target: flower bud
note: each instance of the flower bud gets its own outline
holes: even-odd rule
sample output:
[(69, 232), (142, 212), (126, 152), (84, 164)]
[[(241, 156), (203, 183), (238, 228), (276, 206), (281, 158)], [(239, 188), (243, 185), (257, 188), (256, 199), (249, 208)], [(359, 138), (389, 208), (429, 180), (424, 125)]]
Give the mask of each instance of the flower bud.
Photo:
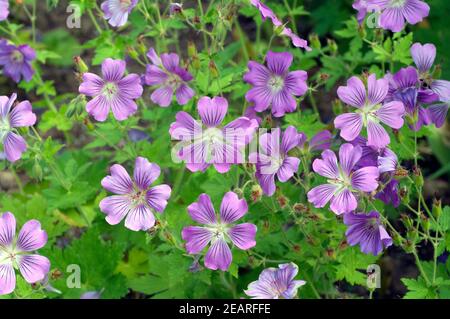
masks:
[(425, 233), (428, 233), (430, 229), (430, 223), (429, 218), (425, 217), (427, 216), (422, 215), (421, 218), (421, 224), (423, 229)]
[(257, 184), (256, 184), (252, 186), (251, 191), (251, 197), (253, 202), (258, 202), (262, 197), (263, 192), (261, 186)]
[(315, 49), (321, 49), (321, 45), (320, 40), (317, 34), (314, 33), (309, 36), (309, 40), (311, 44), (311, 47)]
[(336, 258), (336, 254), (335, 250), (331, 249), (332, 248), (327, 248), (326, 250), (326, 254), (330, 259), (335, 260)]
[(288, 201), (288, 200), (284, 195), (280, 194), (277, 198), (278, 203), (281, 208), (283, 208), (287, 205)]
[(89, 68), (88, 67), (85, 63), (80, 56), (76, 56), (73, 58), (76, 68), (77, 71), (82, 74), (88, 72)]
[(188, 47), (187, 52), (188, 50), (188, 56), (192, 58), (192, 57), (196, 57), (198, 56), (198, 52), (194, 42), (190, 41), (188, 43)]
[(232, 191), (234, 191), (240, 199), (241, 198), (244, 196), (244, 193), (242, 189), (240, 188), (236, 188)]
[(32, 173), (34, 178), (38, 181), (42, 181), (43, 177), (43, 171), (42, 167), (37, 159), (36, 159), (32, 168)]
[(411, 229), (413, 227), (413, 223), (411, 219), (408, 215), (404, 214), (401, 214), (400, 217), (407, 230)]
[(405, 204), (409, 204), (410, 200), (409, 195), (409, 193), (406, 187), (401, 187), (399, 190), (399, 195), (402, 203)]
[(170, 16), (173, 16), (182, 13), (183, 9), (182, 4), (180, 3), (171, 3), (169, 7), (169, 12)]
[(301, 203), (295, 203), (293, 207), (293, 208), (295, 212), (300, 214), (309, 213), (309, 208), (305, 205)]
[(408, 253), (413, 253), (415, 249), (415, 247), (414, 242), (410, 241), (411, 240), (406, 240), (406, 241), (403, 246), (404, 250)]
[(209, 65), (209, 70), (213, 78), (218, 78), (219, 76), (219, 72), (215, 63), (213, 60), (210, 60)]
[(398, 178), (400, 178), (407, 177), (409, 173), (408, 170), (407, 170), (402, 167), (398, 167), (395, 172), (394, 176)]
[(332, 55), (336, 55), (334, 54), (338, 53), (338, 47), (337, 43), (333, 40), (331, 39), (327, 39), (328, 46)]
[(442, 215), (442, 204), (441, 200), (434, 199), (433, 203), (432, 212), (435, 217), (438, 218)]
[(416, 167), (414, 170), (414, 174), (413, 179), (415, 183), (419, 188), (424, 186), (424, 179), (421, 171), (420, 168)]
[(134, 60), (138, 60), (139, 56), (139, 53), (132, 47), (127, 47), (127, 53), (130, 57), (130, 58)]

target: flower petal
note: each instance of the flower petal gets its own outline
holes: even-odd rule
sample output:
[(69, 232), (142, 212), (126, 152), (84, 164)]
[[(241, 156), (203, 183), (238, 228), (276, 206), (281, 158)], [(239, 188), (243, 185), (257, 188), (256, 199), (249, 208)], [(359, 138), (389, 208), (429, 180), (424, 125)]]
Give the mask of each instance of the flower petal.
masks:
[(221, 221), (227, 223), (232, 223), (240, 219), (246, 214), (248, 210), (248, 206), (245, 199), (239, 199), (236, 193), (232, 192), (227, 192), (224, 196), (221, 205), (220, 209), (220, 213)]
[(114, 98), (111, 99), (110, 102), (111, 109), (116, 120), (121, 121), (122, 121), (128, 118), (132, 115), (135, 114), (138, 108), (137, 104), (132, 100), (124, 97), (120, 95), (119, 95)]
[(355, 197), (350, 190), (346, 189), (343, 190), (339, 192), (340, 193), (335, 194), (331, 201), (330, 209), (335, 213), (339, 215), (344, 213), (348, 213), (351, 212), (357, 208), (357, 202)]
[(102, 73), (104, 77), (105, 80), (111, 82), (117, 82), (121, 80), (125, 72), (126, 66), (126, 62), (122, 60), (115, 60), (110, 58), (106, 58), (102, 63)]
[(224, 118), (227, 113), (228, 107), (228, 103), (226, 99), (221, 97), (217, 97), (211, 98), (205, 96), (205, 97), (200, 98), (197, 105), (199, 114), (201, 118), (203, 123), (208, 127), (215, 127), (222, 123)]
[(141, 79), (139, 75), (135, 74), (130, 74), (121, 79), (118, 83), (118, 88), (120, 92), (120, 96), (121, 96), (127, 99), (136, 99), (142, 96), (143, 90), (143, 88), (141, 84)]
[(407, 21), (411, 24), (416, 24), (420, 22), (426, 17), (429, 15), (430, 8), (428, 4), (427, 5), (424, 1), (414, 0), (408, 0), (404, 5), (403, 10), (403, 14)]
[(211, 224), (215, 224), (217, 221), (213, 205), (212, 206), (211, 198), (206, 194), (201, 194), (199, 197), (197, 202), (195, 202), (188, 206), (188, 211), (192, 219), (198, 223), (210, 225)]
[(377, 80), (375, 74), (371, 74), (368, 78), (368, 98), (372, 105), (376, 105), (382, 103), (387, 95), (388, 93), (389, 88), (389, 84), (387, 80), (383, 79), (381, 79)]
[(18, 261), (19, 269), (21, 273), (25, 280), (29, 283), (35, 283), (39, 281), (43, 280), (48, 273), (50, 269), (50, 261), (46, 257), (36, 254), (31, 255), (21, 255), (17, 257)]
[(16, 230), (16, 222), (15, 218), (13, 214), (9, 212), (5, 212), (0, 218), (0, 246), (6, 246), (4, 247), (10, 246), (13, 242), (15, 236)]
[(36, 121), (36, 116), (32, 111), (32, 106), (30, 102), (28, 101), (23, 101), (13, 108), (12, 109), (10, 115), (10, 123), (12, 127), (25, 127), (34, 125)]
[(405, 109), (403, 103), (397, 101), (393, 101), (385, 104), (376, 112), (376, 116), (385, 124), (395, 129), (400, 129), (404, 123), (403, 116), (405, 113)]
[(341, 146), (339, 152), (339, 161), (342, 169), (344, 173), (348, 176), (350, 175), (357, 162), (361, 159), (362, 153), (362, 149), (358, 146), (354, 146), (350, 143), (346, 143)]
[(139, 205), (130, 210), (130, 211), (126, 217), (125, 222), (125, 227), (131, 230), (136, 231), (141, 231), (139, 230), (145, 231), (151, 228), (155, 225), (155, 218), (153, 214), (149, 208), (143, 205)]
[(330, 201), (334, 194), (337, 190), (338, 189), (336, 185), (328, 184), (324, 184), (313, 188), (307, 193), (308, 201), (310, 202), (315, 206), (313, 207), (320, 208), (325, 207), (329, 201)]
[(195, 94), (194, 90), (187, 85), (185, 84), (183, 84), (179, 86), (175, 93), (178, 104), (182, 105), (186, 105), (192, 98)]
[(368, 128), (368, 146), (372, 146), (378, 149), (384, 148), (386, 146), (390, 143), (390, 138), (388, 134), (384, 128), (380, 124), (373, 121), (369, 120), (367, 130)]
[(415, 63), (421, 74), (422, 73), (429, 71), (433, 65), (436, 57), (436, 48), (433, 44), (429, 44), (421, 45), (420, 43), (416, 43), (411, 46), (410, 52)]
[(193, 119), (191, 115), (183, 111), (176, 113), (176, 122), (172, 123), (169, 130), (170, 135), (174, 139), (181, 140), (185, 140), (192, 141), (195, 137), (199, 137), (202, 132), (201, 124), (197, 120)]
[(388, 8), (382, 12), (379, 18), (379, 24), (383, 29), (387, 29), (392, 31), (393, 32), (400, 32), (404, 27), (405, 23), (405, 19), (403, 15), (402, 8)]
[(254, 103), (254, 108), (256, 112), (260, 112), (264, 111), (268, 108), (272, 101), (273, 97), (273, 95), (270, 89), (266, 86), (256, 86), (248, 91), (245, 96), (246, 100), (250, 103)]
[(171, 194), (171, 190), (170, 186), (163, 184), (164, 185), (160, 185), (150, 188), (146, 195), (146, 200), (150, 207), (159, 212), (163, 212), (165, 208), (166, 207)]
[(308, 89), (307, 81), (308, 77), (307, 72), (300, 70), (298, 71), (294, 71), (289, 73), (286, 78), (284, 84), (287, 90), (291, 93), (297, 96), (301, 96), (305, 94)]
[(4, 295), (12, 293), (14, 291), (16, 284), (16, 277), (14, 269), (12, 265), (13, 264), (0, 264), (0, 295)]
[(133, 189), (133, 183), (128, 173), (123, 166), (118, 164), (114, 164), (110, 169), (111, 175), (104, 178), (101, 183), (104, 188), (109, 191), (116, 194), (122, 195), (131, 193)]
[(220, 269), (220, 270), (224, 271), (228, 270), (232, 260), (232, 256), (231, 251), (227, 243), (223, 239), (218, 239), (212, 244), (207, 253), (205, 257), (205, 267), (209, 269), (214, 270)]
[(168, 77), (167, 73), (155, 65), (147, 65), (146, 70), (146, 72), (144, 76), (144, 80), (145, 84), (149, 86), (160, 85), (164, 83), (165, 83), (168, 78)]
[(110, 196), (103, 199), (99, 204), (100, 210), (107, 215), (105, 220), (111, 225), (116, 225), (120, 223), (129, 212), (132, 206), (131, 200), (127, 196), (117, 195), (113, 195), (115, 196)]
[(174, 92), (172, 87), (168, 86), (162, 86), (154, 91), (151, 95), (151, 100), (156, 104), (157, 104), (162, 107), (167, 107), (171, 104), (173, 95)]
[(313, 170), (320, 175), (328, 178), (335, 179), (339, 177), (339, 171), (337, 163), (337, 159), (335, 154), (333, 151), (329, 150), (325, 150), (322, 154), (322, 159), (318, 159), (314, 160), (313, 165)]
[(186, 249), (189, 254), (197, 254), (203, 250), (210, 242), (214, 234), (209, 230), (207, 228), (195, 226), (189, 226), (183, 228), (182, 233), (182, 238), (186, 243)]
[(10, 132), (6, 135), (6, 136), (3, 142), (4, 150), (7, 160), (11, 162), (14, 162), (20, 159), (23, 153), (26, 151), (27, 147), (25, 140), (20, 136), (14, 133)]
[(347, 81), (347, 86), (340, 86), (337, 91), (338, 96), (343, 102), (347, 104), (358, 108), (364, 106), (366, 101), (366, 90), (364, 85), (362, 81), (358, 77), (354, 76)]
[(280, 76), (284, 76), (288, 70), (291, 65), (293, 60), (293, 56), (291, 53), (287, 52), (277, 52), (269, 51), (267, 54), (266, 58), (268, 69), (273, 73)]
[(41, 225), (39, 221), (35, 220), (30, 220), (24, 224), (21, 230), (20, 230), (17, 242), (17, 247), (22, 251), (28, 252), (37, 250), (45, 246), (47, 242), (48, 237), (46, 232), (41, 229)]
[(279, 92), (273, 96), (272, 105), (272, 113), (274, 117), (281, 117), (285, 115), (285, 113), (290, 113), (295, 111), (297, 107), (297, 102), (295, 98), (286, 90), (285, 91), (284, 89)]
[(351, 177), (352, 186), (356, 189), (365, 192), (372, 192), (378, 188), (378, 183), (379, 171), (377, 167), (371, 166), (367, 166), (369, 167), (364, 167), (354, 172)]
[(435, 125), (438, 129), (444, 125), (448, 111), (449, 107), (449, 103), (439, 103), (441, 104), (436, 104), (429, 107), (428, 109), (428, 113), (430, 116), (431, 120)]
[(102, 90), (104, 86), (104, 80), (97, 75), (92, 73), (88, 72), (84, 73), (82, 78), (83, 80), (79, 87), (79, 93), (89, 96), (93, 97), (101, 94)]
[(278, 179), (282, 182), (286, 182), (297, 172), (299, 164), (300, 164), (300, 159), (299, 159), (295, 157), (287, 157), (283, 162), (282, 166), (278, 169), (277, 175)]
[(161, 170), (157, 164), (148, 162), (148, 159), (141, 157), (137, 157), (135, 162), (134, 177), (135, 182), (139, 189), (144, 190), (148, 189), (153, 182), (160, 176)]
[(263, 174), (260, 172), (256, 172), (256, 174), (255, 175), (265, 195), (270, 196), (272, 196), (275, 192), (276, 188), (275, 181), (275, 174)]
[(254, 86), (267, 86), (269, 80), (271, 75), (270, 72), (265, 66), (254, 61), (249, 61), (248, 66), (249, 72), (245, 73), (243, 77), (244, 81)]
[(284, 132), (282, 138), (281, 147), (281, 151), (285, 154), (286, 154), (291, 150), (298, 146), (299, 146), (301, 140), (303, 136), (303, 134), (302, 133), (298, 133), (295, 127), (293, 126), (288, 126)]
[(340, 129), (340, 133), (341, 137), (347, 141), (353, 141), (358, 137), (361, 132), (363, 125), (363, 120), (361, 114), (353, 113), (346, 113), (335, 117), (334, 124), (337, 129)]
[(255, 238), (257, 230), (256, 225), (249, 223), (244, 223), (235, 226), (228, 230), (228, 234), (233, 243), (239, 248), (243, 250), (249, 249), (255, 246), (256, 244)]
[(104, 122), (107, 119), (110, 108), (110, 106), (106, 98), (102, 95), (98, 95), (86, 104), (86, 110), (90, 115), (94, 117), (94, 119), (100, 122)]

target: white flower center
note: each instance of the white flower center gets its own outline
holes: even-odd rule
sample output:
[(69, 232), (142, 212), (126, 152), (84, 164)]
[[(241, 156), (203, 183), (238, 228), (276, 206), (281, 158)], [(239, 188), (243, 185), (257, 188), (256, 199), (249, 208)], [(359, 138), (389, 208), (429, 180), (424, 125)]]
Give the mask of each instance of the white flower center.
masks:
[(3, 142), (6, 136), (11, 130), (11, 126), (8, 119), (6, 118), (0, 118), (0, 143), (4, 143)]
[(111, 82), (107, 82), (103, 87), (102, 93), (108, 101), (114, 98), (115, 98), (118, 92), (118, 87), (116, 83)]
[(214, 242), (218, 240), (222, 240), (226, 239), (226, 234), (228, 233), (229, 227), (227, 224), (219, 223), (207, 227), (213, 235), (212, 242)]
[(131, 4), (131, 0), (119, 0), (121, 8), (121, 9), (125, 10), (129, 10), (127, 9), (129, 8)]
[(351, 190), (352, 186), (351, 177), (348, 175), (339, 167), (339, 177), (336, 179), (327, 180), (329, 181), (327, 182), (338, 187), (335, 193), (339, 193), (345, 189), (347, 189)]
[(376, 117), (376, 112), (380, 109), (382, 105), (380, 104), (372, 105), (367, 103), (367, 104), (356, 111), (356, 113), (360, 113), (362, 116), (363, 124), (366, 128), (367, 126), (369, 121), (378, 123), (379, 121), (377, 115)]
[(222, 130), (218, 129), (220, 128), (209, 128), (205, 130), (202, 137), (202, 141), (213, 156), (218, 147), (220, 147), (225, 144), (224, 143), (224, 138)]
[(11, 264), (16, 268), (18, 268), (17, 260), (17, 256), (21, 254), (21, 252), (14, 247), (11, 246), (9, 247), (0, 246), (0, 265), (3, 264)]
[(274, 75), (269, 79), (268, 84), (269, 88), (274, 92), (276, 93), (281, 91), (283, 89), (284, 85), (284, 80), (282, 77), (275, 75)]
[(22, 53), (19, 50), (15, 50), (11, 53), (10, 57), (13, 62), (18, 63), (22, 63), (24, 59), (24, 57)]
[(391, 0), (390, 6), (396, 8), (403, 7), (405, 5), (406, 1), (407, 0)]

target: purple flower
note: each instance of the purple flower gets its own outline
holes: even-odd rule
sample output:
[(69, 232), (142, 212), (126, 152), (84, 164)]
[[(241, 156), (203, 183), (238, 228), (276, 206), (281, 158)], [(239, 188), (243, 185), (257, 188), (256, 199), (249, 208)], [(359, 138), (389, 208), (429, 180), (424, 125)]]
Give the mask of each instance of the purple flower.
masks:
[(292, 54), (287, 52), (277, 53), (269, 51), (267, 55), (267, 67), (254, 61), (248, 63), (249, 72), (244, 75), (244, 80), (253, 86), (246, 94), (246, 98), (248, 102), (254, 103), (255, 111), (260, 112), (265, 111), (271, 104), (272, 108), (272, 114), (276, 117), (282, 117), (286, 112), (290, 113), (295, 111), (297, 107), (297, 102), (294, 96), (301, 96), (305, 94), (308, 88), (307, 83), (307, 73), (301, 70), (289, 72), (289, 68), (292, 64), (293, 58)]
[(351, 143), (355, 146), (360, 146), (362, 150), (362, 156), (355, 166), (356, 169), (368, 166), (377, 166), (380, 174), (379, 181), (381, 185), (375, 197), (381, 200), (386, 204), (391, 204), (395, 207), (398, 207), (400, 203), (400, 199), (398, 193), (398, 183), (394, 178), (394, 174), (398, 166), (398, 157), (393, 151), (388, 148), (376, 149), (366, 145), (367, 143), (366, 139), (359, 137)]
[(308, 51), (311, 51), (311, 49), (308, 45), (308, 42), (297, 35), (289, 28), (287, 27), (280, 21), (272, 10), (260, 0), (250, 0), (251, 4), (258, 9), (264, 21), (268, 18), (271, 20), (273, 25), (277, 28), (282, 28), (281, 35), (284, 35), (290, 38), (292, 43), (295, 47), (302, 48)]
[(337, 116), (334, 122), (335, 127), (341, 130), (339, 135), (347, 141), (354, 141), (360, 134), (363, 127), (367, 128), (368, 141), (368, 145), (378, 148), (382, 148), (390, 143), (390, 137), (386, 131), (380, 123), (381, 122), (395, 129), (400, 129), (404, 123), (403, 117), (405, 110), (402, 102), (394, 101), (382, 104), (388, 93), (389, 86), (388, 82), (384, 79), (377, 80), (375, 74), (371, 74), (368, 79), (368, 92), (362, 81), (357, 77), (350, 78), (347, 82), (347, 86), (342, 86), (338, 88), (337, 92), (340, 99), (347, 104), (357, 108), (356, 113), (347, 113)]
[(431, 103), (438, 101), (439, 96), (430, 89), (421, 87), (417, 70), (413, 67), (407, 67), (400, 70), (392, 76), (391, 74), (387, 74), (385, 78), (389, 83), (389, 90), (385, 100), (385, 102), (390, 101), (399, 101), (403, 103), (407, 115), (411, 118), (413, 123), (412, 127), (414, 130), (418, 130), (424, 125), (429, 125), (431, 120), (429, 111), (421, 105)]
[(322, 159), (316, 159), (313, 163), (313, 170), (320, 175), (328, 179), (327, 184), (320, 185), (308, 192), (308, 200), (317, 208), (325, 207), (331, 199), (330, 209), (337, 214), (341, 214), (351, 212), (357, 208), (357, 200), (354, 194), (360, 192), (372, 192), (378, 188), (378, 180), (379, 174), (377, 166), (369, 166), (357, 169), (355, 167), (362, 155), (362, 151), (361, 147), (346, 143), (341, 146), (339, 152), (340, 163), (338, 163), (335, 153), (330, 150), (325, 150), (322, 154)]
[(0, 21), (6, 20), (9, 14), (9, 0), (0, 0)]
[(119, 27), (124, 25), (128, 21), (128, 17), (132, 10), (137, 4), (138, 0), (105, 0), (101, 5), (101, 9), (103, 10), (105, 19), (108, 20), (109, 24), (114, 27)]
[(47, 233), (41, 229), (41, 224), (36, 220), (31, 220), (25, 223), (16, 237), (16, 221), (14, 215), (9, 212), (5, 212), (0, 218), (0, 295), (8, 294), (14, 291), (16, 284), (16, 275), (14, 269), (18, 269), (27, 283), (35, 283), (44, 279), (50, 268), (50, 262), (46, 257), (32, 253), (46, 245), (47, 241)]
[(421, 83), (421, 87), (423, 90), (430, 89), (439, 96), (439, 101), (445, 103), (439, 103), (428, 108), (428, 111), (431, 122), (435, 124), (438, 128), (443, 125), (448, 111), (450, 100), (450, 81), (433, 79), (431, 69), (434, 63), (436, 56), (436, 47), (432, 44), (421, 45), (420, 43), (415, 43), (411, 48), (411, 54), (419, 71), (419, 79)]
[(115, 118), (119, 121), (125, 120), (137, 111), (137, 105), (133, 100), (142, 96), (143, 88), (140, 82), (140, 77), (136, 74), (130, 74), (124, 77), (126, 66), (126, 62), (122, 60), (115, 60), (108, 58), (102, 62), (102, 78), (92, 73), (84, 73), (82, 82), (79, 88), (80, 93), (94, 98), (86, 104), (86, 111), (93, 116), (98, 121), (102, 122), (106, 120), (111, 108)]
[(298, 288), (306, 284), (306, 282), (302, 280), (294, 280), (294, 279), (298, 272), (298, 267), (295, 263), (280, 264), (277, 268), (268, 268), (262, 271), (257, 281), (250, 283), (245, 293), (253, 299), (292, 299), (296, 297)]
[(174, 53), (163, 53), (160, 58), (156, 53), (152, 47), (147, 54), (152, 63), (152, 64), (147, 65), (146, 73), (144, 77), (145, 84), (151, 86), (157, 86), (157, 89), (152, 93), (151, 98), (152, 101), (162, 107), (168, 107), (171, 103), (174, 92), (179, 105), (186, 105), (196, 93), (186, 84), (193, 79), (192, 75), (185, 69), (179, 66), (179, 56)]
[(36, 116), (32, 111), (32, 107), (29, 101), (24, 101), (13, 107), (13, 105), (17, 97), (15, 93), (9, 98), (6, 96), (0, 96), (0, 140), (7, 158), (11, 162), (15, 162), (21, 158), (22, 153), (26, 151), (27, 147), (26, 141), (18, 134), (17, 128), (31, 126), (35, 124), (36, 120)]
[(171, 188), (166, 184), (151, 187), (151, 184), (157, 180), (160, 174), (160, 168), (157, 164), (151, 163), (145, 158), (140, 157), (136, 158), (133, 181), (123, 166), (116, 164), (110, 168), (111, 175), (104, 178), (101, 183), (106, 190), (117, 195), (115, 195), (104, 198), (100, 203), (100, 210), (107, 215), (105, 220), (112, 225), (118, 225), (126, 216), (125, 223), (125, 227), (134, 231), (147, 230), (154, 226), (155, 222), (154, 211), (162, 213), (167, 205), (167, 201), (171, 194)]
[(195, 120), (187, 112), (178, 112), (176, 116), (176, 122), (171, 124), (169, 132), (173, 139), (182, 141), (181, 146), (177, 154), (178, 158), (186, 162), (186, 166), (191, 172), (201, 171), (205, 171), (212, 163), (219, 173), (224, 173), (230, 170), (231, 164), (243, 163), (245, 159), (243, 153), (245, 145), (249, 143), (252, 136), (258, 125), (256, 120), (251, 120), (245, 117), (241, 117), (222, 127), (221, 125), (227, 113), (228, 107), (228, 103), (226, 99), (221, 97), (202, 97), (198, 102), (198, 112), (202, 122)]
[(169, 13), (171, 16), (182, 12), (183, 8), (183, 4), (181, 3), (171, 3), (169, 7)]
[(232, 254), (229, 245), (229, 241), (242, 250), (248, 250), (256, 245), (255, 238), (257, 229), (256, 225), (249, 223), (245, 223), (234, 225), (234, 223), (243, 217), (248, 212), (248, 207), (245, 199), (239, 200), (238, 196), (233, 192), (229, 192), (224, 195), (220, 209), (220, 218), (217, 217), (210, 198), (207, 194), (201, 194), (197, 201), (188, 206), (188, 211), (193, 220), (206, 226), (202, 227), (198, 226), (189, 226), (182, 229), (182, 237), (186, 242), (186, 249), (189, 254), (198, 254), (210, 243), (210, 247), (205, 256), (204, 264), (207, 269), (227, 271), (232, 261)]
[(352, 7), (359, 12), (357, 14), (357, 19), (360, 25), (363, 22), (366, 16), (368, 11), (368, 7), (367, 0), (357, 0), (353, 3)]
[(280, 129), (278, 128), (273, 130), (272, 133), (266, 133), (260, 136), (259, 143), (260, 145), (259, 152), (250, 154), (250, 160), (252, 163), (256, 163), (256, 171), (255, 175), (264, 192), (268, 196), (272, 196), (275, 192), (276, 188), (275, 183), (275, 175), (280, 182), (286, 182), (297, 172), (300, 161), (297, 157), (289, 156), (288, 152), (297, 147), (304, 135), (302, 133), (298, 133), (294, 126), (289, 126), (282, 135), (280, 144)]
[(392, 245), (392, 240), (380, 221), (380, 217), (379, 212), (373, 211), (368, 214), (362, 213), (349, 213), (344, 215), (344, 223), (348, 226), (346, 234), (348, 244), (352, 246), (359, 244), (363, 253), (377, 255), (381, 253), (383, 249)]
[(3, 66), (3, 73), (17, 83), (21, 81), (21, 77), (27, 82), (31, 80), (34, 74), (31, 63), (36, 57), (35, 51), (31, 47), (27, 45), (23, 45), (17, 46), (10, 44), (5, 40), (0, 40), (0, 65)]
[(320, 132), (315, 135), (307, 142), (307, 137), (303, 134), (299, 144), (299, 147), (303, 148), (306, 152), (323, 151), (330, 148), (333, 138), (332, 134), (329, 131), (325, 130)]
[(371, 11), (376, 11), (381, 12), (378, 23), (381, 28), (397, 32), (401, 31), (405, 25), (405, 21), (413, 25), (419, 23), (429, 14), (430, 8), (425, 2), (418, 0), (366, 0), (367, 4)]

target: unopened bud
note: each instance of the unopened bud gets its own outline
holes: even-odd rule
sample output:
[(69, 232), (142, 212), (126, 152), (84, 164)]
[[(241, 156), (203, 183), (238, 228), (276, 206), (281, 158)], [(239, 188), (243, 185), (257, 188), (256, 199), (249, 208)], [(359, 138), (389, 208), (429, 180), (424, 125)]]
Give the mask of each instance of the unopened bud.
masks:
[(442, 204), (441, 200), (434, 199), (433, 203), (432, 212), (435, 217), (438, 218), (442, 215)]
[(288, 199), (283, 195), (279, 195), (277, 198), (278, 203), (281, 208), (283, 208), (287, 205), (288, 201)]
[(219, 77), (219, 72), (216, 65), (213, 60), (210, 60), (209, 65), (209, 70), (213, 78), (215, 78)]
[(421, 171), (420, 168), (416, 167), (414, 170), (414, 178), (413, 176), (414, 181), (419, 188), (424, 186), (424, 179)]
[(335, 55), (338, 51), (338, 46), (336, 42), (335, 41), (331, 39), (327, 39), (328, 46), (332, 55)]
[(409, 173), (408, 170), (405, 169), (401, 167), (398, 167), (396, 170), (394, 176), (400, 178), (407, 177)]
[(261, 186), (257, 184), (256, 184), (252, 186), (251, 191), (251, 197), (253, 202), (258, 202), (262, 197), (263, 192)]
[(38, 181), (42, 181), (43, 177), (43, 171), (42, 167), (39, 162), (38, 160), (35, 160), (34, 164), (32, 168), (32, 173), (34, 178)]
[(314, 33), (309, 36), (309, 40), (312, 48), (321, 50), (321, 45), (320, 40), (317, 34)]
[(139, 56), (139, 53), (132, 47), (127, 47), (127, 52), (131, 59), (136, 60), (138, 60)]
[(79, 73), (83, 74), (87, 72), (88, 72), (89, 68), (88, 67), (80, 56), (76, 56), (73, 58), (76, 68), (76, 69)]
[(309, 208), (305, 205), (301, 203), (295, 203), (293, 207), (293, 208), (295, 212), (300, 214), (309, 213)]
[(169, 7), (169, 14), (172, 16), (182, 13), (183, 9), (182, 4), (180, 3), (171, 3)]
[(198, 52), (194, 42), (190, 41), (188, 43), (188, 56), (192, 58), (192, 57), (196, 57), (198, 56)]

